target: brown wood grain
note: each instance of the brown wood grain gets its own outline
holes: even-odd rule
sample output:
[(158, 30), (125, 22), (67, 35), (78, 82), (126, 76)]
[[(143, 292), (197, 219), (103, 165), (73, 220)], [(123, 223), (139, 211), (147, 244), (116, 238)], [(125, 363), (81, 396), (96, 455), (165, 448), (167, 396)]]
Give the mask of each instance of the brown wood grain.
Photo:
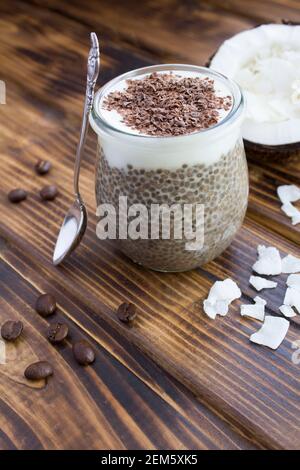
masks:
[(300, 21), (300, 17), (299, 4), (298, 0), (266, 0), (262, 1), (258, 0), (228, 0), (224, 1), (220, 0), (209, 0), (210, 5), (223, 11), (249, 19), (255, 19), (258, 25), (264, 22), (279, 22), (283, 19), (287, 19), (291, 21), (298, 22)]
[[(204, 316), (201, 305), (212, 283), (227, 276), (234, 278), (243, 290), (242, 302), (249, 302), (255, 294), (248, 282), (258, 243), (275, 245), (284, 253), (299, 254), (299, 230), (291, 226), (281, 213), (275, 191), (278, 184), (298, 181), (299, 163), (250, 166), (251, 188), (249, 212), (243, 228), (229, 249), (219, 258), (202, 269), (183, 274), (159, 274), (139, 268), (118, 253), (110, 243), (99, 242), (95, 237), (94, 167), (95, 137), (90, 135), (80, 183), (90, 214), (89, 228), (82, 244), (64, 266), (55, 269), (51, 264), (51, 254), (59, 225), (72, 199), (72, 172), (81, 114), (88, 32), (91, 27), (104, 32), (103, 56), (101, 77), (102, 83), (117, 74), (153, 61), (175, 56), (195, 61), (199, 49), (199, 61), (227, 36), (254, 22), (230, 11), (222, 22), (219, 10), (199, 2), (189, 2), (189, 7), (180, 7), (178, 2), (153, 2), (151, 14), (144, 15), (142, 8), (127, 2), (133, 14), (129, 16), (123, 2), (90, 2), (79, 17), (79, 2), (73, 2), (68, 10), (64, 2), (33, 2), (13, 2), (1, 4), (1, 78), (7, 82), (7, 105), (0, 108), (1, 142), (0, 186), (1, 209), (0, 232), (8, 244), (2, 243), (2, 315), (26, 313), (26, 322), (32, 331), (33, 347), (28, 342), (25, 358), (49, 354), (58, 365), (58, 384), (54, 378), (47, 386), (33, 391), (20, 382), (21, 368), (0, 372), (4, 435), (0, 437), (3, 447), (48, 448), (82, 446), (82, 436), (72, 429), (70, 421), (71, 407), (82, 405), (84, 415), (76, 416), (78, 428), (83, 418), (90, 439), (85, 447), (115, 447), (245, 448), (258, 445), (269, 448), (299, 448), (299, 368), (291, 362), (292, 342), (299, 338), (299, 325), (293, 320), (286, 340), (276, 352), (249, 343), (249, 335), (258, 328), (258, 323), (239, 318), (237, 301), (228, 317), (211, 322)], [(60, 307), (59, 314), (70, 322), (77, 336), (85, 335), (95, 342), (100, 360), (86, 372), (73, 367), (69, 344), (61, 351), (50, 348), (41, 335), (45, 321), (33, 314), (32, 307), (36, 293), (49, 290), (56, 294)], [(58, 424), (62, 439), (60, 444), (47, 426), (50, 401), (57, 392), (62, 395), (61, 407), (65, 412), (65, 421)], [(120, 325), (113, 311), (125, 299), (138, 305), (138, 320), (133, 328)], [(269, 312), (276, 316), (284, 294), (284, 277), (280, 277), (278, 289), (265, 293)], [(57, 182), (61, 193), (54, 203), (42, 203), (37, 193), (44, 182)], [(17, 206), (11, 206), (6, 197), (7, 191), (20, 184), (30, 191), (28, 200)], [(198, 402), (135, 349), (133, 345), (139, 348), (197, 395)], [(49, 176), (42, 178), (34, 174), (33, 167), (38, 158), (50, 159), (55, 167)], [(22, 400), (30, 404), (36, 396), (35, 416), (28, 416)], [(179, 19), (188, 18), (189, 8), (194, 12), (189, 23)], [(129, 31), (134, 31), (138, 39), (133, 41)], [(148, 22), (141, 26), (142, 12)], [(82, 396), (87, 392), (89, 398), (85, 404)], [(186, 32), (183, 41), (177, 31)], [(70, 403), (64, 397), (72, 395)], [(203, 24), (201, 35), (199, 17)]]
[[(155, 365), (132, 347), (129, 342), (113, 330), (102, 320), (96, 324), (93, 320), (96, 312), (88, 311), (86, 305), (77, 305), (71, 295), (62, 298), (61, 288), (56, 289), (52, 282), (40, 285), (42, 277), (38, 269), (15, 248), (11, 251), (5, 247), (5, 254), (16, 265), (14, 269), (2, 261), (0, 265), (1, 284), (0, 289), (0, 302), (1, 322), (7, 319), (21, 319), (24, 323), (24, 335), (15, 345), (6, 344), (7, 365), (0, 368), (1, 412), (0, 424), (3, 435), (3, 445), (2, 449), (13, 444), (16, 448), (77, 449), (167, 448), (249, 448), (255, 448), (255, 444), (247, 440), (199, 403), (171, 378), (161, 373)], [(25, 368), (29, 363), (47, 358), (54, 366), (54, 377), (36, 387), (33, 383), (26, 380), (23, 375)], [(96, 362), (93, 367), (83, 368), (77, 365), (72, 357), (71, 343), (82, 338), (88, 339), (96, 349)], [(38, 316), (33, 307), (41, 287), (57, 296), (61, 303), (55, 316), (45, 319)], [(48, 343), (45, 334), (48, 325), (54, 321), (66, 321), (71, 332), (65, 345), (54, 347)], [(31, 284), (24, 278), (30, 273)], [(15, 270), (21, 269), (22, 276)]]
[(107, 34), (117, 42), (122, 42), (140, 49), (154, 57), (157, 62), (191, 62), (201, 66), (229, 34), (237, 33), (244, 29), (255, 25), (255, 21), (215, 8), (207, 1), (203, 2), (192, 0), (187, 1), (171, 0), (148, 0), (141, 2), (134, 0), (111, 0), (107, 1), (89, 0), (87, 8), (82, 9), (81, 0), (77, 0), (70, 2), (66, 0), (33, 0), (32, 4), (61, 13), (71, 19), (87, 25), (97, 30), (99, 34)]

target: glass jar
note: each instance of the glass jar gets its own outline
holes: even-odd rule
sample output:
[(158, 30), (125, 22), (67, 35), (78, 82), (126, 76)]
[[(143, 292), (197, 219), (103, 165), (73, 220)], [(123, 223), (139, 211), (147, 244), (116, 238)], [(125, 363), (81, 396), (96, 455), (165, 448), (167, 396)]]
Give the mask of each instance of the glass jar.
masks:
[[(97, 92), (90, 118), (91, 125), (98, 136), (96, 172), (96, 195), (97, 205), (108, 204), (114, 206), (117, 217), (117, 225), (121, 218), (120, 197), (126, 197), (127, 209), (133, 205), (142, 205), (147, 208), (149, 229), (146, 236), (144, 230), (140, 230), (141, 237), (131, 236), (117, 233), (116, 242), (119, 249), (137, 263), (154, 270), (170, 272), (189, 270), (202, 265), (213, 259), (228, 247), (243, 222), (247, 206), (248, 196), (248, 173), (241, 132), (241, 126), (244, 115), (244, 100), (240, 89), (235, 83), (222, 75), (207, 68), (180, 64), (169, 64), (142, 68), (122, 75), (112, 80)], [(232, 108), (222, 120), (212, 127), (188, 135), (160, 137), (137, 134), (125, 128), (121, 129), (107, 121), (101, 111), (101, 101), (108, 92), (124, 79), (135, 79), (154, 72), (171, 72), (176, 73), (191, 73), (212, 78), (228, 90), (233, 100)], [(182, 215), (171, 211), (169, 216), (170, 226), (170, 233), (166, 235), (160, 224), (157, 231), (150, 227), (152, 208), (161, 205), (175, 205), (182, 207)], [(192, 230), (195, 235), (197, 228), (202, 227), (202, 241), (191, 246), (191, 235), (182, 229), (181, 237), (175, 234), (175, 222), (179, 220), (183, 225), (185, 221), (185, 205), (192, 208)], [(194, 211), (203, 208), (201, 220), (197, 219)]]

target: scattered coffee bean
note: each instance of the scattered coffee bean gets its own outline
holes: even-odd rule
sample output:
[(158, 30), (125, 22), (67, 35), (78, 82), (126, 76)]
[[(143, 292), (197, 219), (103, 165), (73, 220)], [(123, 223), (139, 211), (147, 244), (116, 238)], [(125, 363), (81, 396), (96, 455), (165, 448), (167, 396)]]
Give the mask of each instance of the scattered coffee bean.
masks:
[(49, 326), (47, 333), (47, 337), (50, 342), (54, 344), (60, 343), (67, 337), (68, 333), (69, 330), (67, 325), (62, 323), (56, 323)]
[(58, 194), (58, 190), (56, 186), (54, 185), (46, 185), (48, 186), (44, 186), (40, 191), (40, 196), (42, 200), (49, 201), (54, 200)]
[(91, 345), (86, 341), (79, 341), (73, 344), (73, 353), (74, 357), (79, 364), (82, 365), (87, 365), (93, 363), (95, 359), (95, 353)]
[(23, 330), (23, 323), (20, 321), (15, 321), (9, 320), (2, 325), (1, 330), (1, 335), (4, 340), (9, 341), (15, 341), (21, 334)]
[(53, 375), (53, 369), (51, 365), (51, 364), (46, 361), (39, 361), (28, 366), (25, 371), (24, 373), (25, 377), (29, 380), (37, 380), (44, 379), (52, 375)]
[(135, 319), (136, 315), (136, 307), (134, 304), (125, 302), (120, 305), (117, 310), (117, 315), (120, 321), (124, 322), (125, 323), (129, 323), (133, 321)]
[(45, 175), (46, 174), (50, 171), (51, 167), (52, 166), (50, 162), (46, 160), (38, 160), (38, 161), (35, 166), (35, 170), (37, 174), (41, 175)]
[(18, 203), (26, 199), (27, 197), (27, 193), (25, 190), (18, 188), (17, 189), (11, 190), (8, 194), (8, 198), (10, 202), (14, 203)]
[(49, 294), (42, 294), (37, 300), (36, 305), (35, 307), (37, 312), (43, 317), (47, 317), (55, 312), (56, 308), (56, 301), (53, 295)]

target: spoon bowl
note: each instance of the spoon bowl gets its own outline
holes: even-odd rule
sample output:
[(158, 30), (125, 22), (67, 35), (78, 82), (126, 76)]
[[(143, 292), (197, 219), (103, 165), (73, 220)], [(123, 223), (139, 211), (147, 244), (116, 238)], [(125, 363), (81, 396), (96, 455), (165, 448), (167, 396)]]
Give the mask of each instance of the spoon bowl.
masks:
[(60, 230), (56, 243), (53, 255), (53, 264), (57, 265), (73, 251), (77, 247), (81, 240), (85, 232), (87, 225), (87, 212), (85, 207), (79, 199), (76, 199), (73, 204), (69, 209), (65, 217)]

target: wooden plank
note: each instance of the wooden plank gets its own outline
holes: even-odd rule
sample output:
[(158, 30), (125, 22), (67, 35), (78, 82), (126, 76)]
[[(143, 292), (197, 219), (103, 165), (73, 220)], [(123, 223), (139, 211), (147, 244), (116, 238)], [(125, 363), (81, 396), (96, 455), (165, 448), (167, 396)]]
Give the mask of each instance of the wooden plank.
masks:
[(161, 62), (191, 62), (202, 66), (218, 46), (228, 36), (250, 27), (256, 24), (251, 19), (240, 17), (224, 10), (221, 11), (211, 6), (210, 2), (201, 2), (195, 1), (183, 2), (176, 0), (155, 0), (140, 2), (133, 0), (124, 1), (120, 0), (105, 1), (90, 0), (83, 9), (81, 0), (69, 2), (65, 0), (34, 0), (29, 3), (60, 13), (67, 18), (75, 20), (96, 30), (101, 37), (101, 33), (107, 34), (117, 42), (123, 42), (143, 50), (145, 54), (149, 53), (157, 58)]
[[(42, 283), (49, 279), (62, 294), (88, 307), (90, 312), (95, 312), (93, 320), (97, 324), (102, 318), (187, 385), (206, 403), (240, 429), (257, 438), (265, 446), (278, 448), (299, 446), (299, 382), (298, 371), (291, 361), (291, 342), (297, 338), (297, 325), (292, 325), (287, 339), (276, 353), (248, 344), (248, 335), (257, 328), (257, 324), (239, 318), (236, 305), (231, 316), (215, 323), (209, 322), (203, 315), (200, 305), (213, 281), (228, 275), (237, 280), (243, 289), (244, 301), (255, 294), (248, 286), (251, 265), (255, 258), (255, 248), (258, 243), (276, 244), (284, 253), (290, 252), (296, 254), (298, 247), (248, 220), (234, 243), (220, 258), (203, 269), (186, 274), (166, 275), (149, 272), (135, 266), (115, 251), (110, 243), (98, 243), (94, 235), (95, 218), (91, 217), (90, 227), (83, 244), (75, 255), (59, 270), (51, 266), (50, 259), (56, 231), (71, 200), (72, 156), (75, 148), (82, 89), (80, 78), (76, 74), (86, 48), (83, 43), (87, 30), (83, 27), (73, 28), (73, 23), (36, 11), (37, 17), (26, 21), (28, 36), (15, 34), (24, 27), (25, 7), (16, 3), (13, 20), (10, 12), (4, 12), (6, 26), (10, 17), (16, 29), (5, 31), (3, 73), (5, 78), (13, 77), (8, 88), (8, 105), (0, 116), (6, 141), (1, 144), (3, 184), (0, 193), (3, 203), (1, 230), (8, 239), (14, 241), (38, 265), (43, 277), (35, 282)], [(54, 163), (54, 170), (45, 180), (58, 182), (61, 194), (55, 203), (42, 204), (36, 194), (42, 182), (33, 172), (32, 167), (37, 158), (51, 158)], [(134, 301), (140, 310), (137, 325), (130, 330), (117, 321), (113, 312), (117, 305), (125, 299)], [(88, 146), (89, 156), (85, 162), (82, 177), (83, 194), (90, 210), (94, 209), (92, 156), (94, 149), (89, 141)], [(5, 199), (5, 193), (16, 184), (16, 176), (30, 192), (29, 200), (13, 209)], [(283, 295), (284, 284), (281, 280), (279, 291), (267, 293), (270, 311), (276, 314)], [(118, 73), (118, 60), (106, 57), (106, 74)], [(24, 48), (30, 51), (32, 40), (38, 44), (35, 55), (24, 54)], [(14, 267), (17, 261), (5, 251), (5, 260)], [(20, 59), (16, 74), (12, 52)], [(64, 77), (66, 65), (71, 64), (67, 83)], [(25, 277), (26, 265), (24, 261), (19, 270)], [(41, 32), (41, 25), (47, 16), (47, 24)], [(57, 60), (52, 58), (61, 47)], [(27, 78), (39, 76), (38, 82)], [(33, 275), (31, 271), (27, 273), (29, 281)], [(63, 24), (65, 34), (59, 34)], [(45, 65), (45, 57), (52, 60)], [(93, 329), (89, 326), (88, 331), (92, 335)], [(83, 321), (77, 320), (83, 328)], [(113, 65), (115, 70), (107, 69)]]
[[(250, 274), (250, 267), (255, 258), (255, 247), (257, 243), (279, 244), (277, 238), (273, 235), (266, 239), (262, 233), (259, 238), (255, 238), (255, 231), (260, 229), (254, 226), (252, 234), (245, 232), (244, 239), (231, 247), (227, 253), (218, 262), (212, 263), (214, 269), (206, 279), (197, 273), (192, 275), (197, 277), (190, 287), (191, 279), (186, 275), (166, 277), (151, 273), (146, 274), (116, 254), (109, 245), (104, 243), (98, 246), (92, 229), (90, 229), (85, 240), (85, 246), (80, 247), (76, 256), (62, 268), (45, 272), (44, 276), (54, 280), (59, 274), (56, 284), (61, 285), (72, 295), (74, 291), (74, 285), (78, 286), (78, 292), (83, 302), (88, 291), (91, 308), (101, 315), (105, 313), (110, 317), (114, 308), (123, 300), (132, 300), (143, 309), (151, 308), (137, 338), (129, 331), (131, 340), (151, 353), (154, 344), (156, 352), (155, 359), (178, 377), (184, 379), (178, 369), (178, 363), (170, 363), (171, 345), (167, 342), (164, 346), (164, 359), (162, 363), (155, 335), (159, 338), (166, 326), (168, 336), (173, 334), (173, 315), (179, 309), (178, 323), (184, 325), (184, 336), (195, 332), (192, 325), (204, 322), (204, 332), (211, 327), (201, 317), (201, 311), (193, 308), (206, 294), (212, 280), (229, 275), (242, 282), (247, 294), (253, 296), (253, 291), (249, 291), (247, 280)], [(15, 207), (13, 214), (8, 203), (4, 207), (2, 225), (11, 239), (18, 241), (26, 251), (35, 252), (43, 263), (49, 264), (55, 233), (64, 212), (68, 205), (61, 197), (55, 205), (42, 205), (35, 196), (24, 211), (24, 206)], [(33, 159), (29, 165), (31, 156), (24, 152), (27, 164), (19, 166), (23, 181), (32, 192), (36, 191), (37, 179), (32, 174)], [(202, 377), (198, 375), (199, 367), (203, 368), (203, 364), (199, 364), (195, 372), (194, 356), (186, 383), (199, 393), (198, 385), (203, 395), (202, 388), (203, 384)], [(281, 282), (281, 289), (274, 298), (270, 292), (270, 301), (276, 308), (282, 299), (284, 286)], [(66, 170), (60, 176), (61, 170), (57, 167), (52, 176), (58, 181), (60, 188), (64, 185)], [(157, 310), (164, 313), (155, 327), (149, 324), (151, 316), (157, 317)], [(7, 171), (6, 178), (7, 189), (14, 180), (15, 175)], [(297, 250), (286, 242), (282, 249), (296, 254)], [(222, 341), (214, 347), (223, 349), (223, 324), (220, 332), (213, 332), (222, 337)], [(198, 343), (199, 338), (203, 341), (203, 337), (197, 335), (197, 347), (200, 348), (198, 361), (201, 357), (202, 345)], [(246, 348), (246, 335), (250, 333), (249, 327), (245, 325), (243, 333)], [(291, 344), (287, 345), (281, 354), (286, 358)], [(43, 227), (46, 218), (50, 218), (48, 230)], [(161, 296), (162, 289), (167, 291), (165, 297)], [(182, 352), (186, 366), (185, 347)], [(253, 378), (254, 372), (252, 368), (248, 373)], [(248, 361), (240, 367), (249, 367)], [(88, 194), (88, 200), (92, 201), (92, 194)], [(70, 195), (65, 194), (64, 199), (70, 199)], [(231, 360), (229, 356), (226, 362), (228, 366)], [(253, 357), (253, 365), (257, 361), (257, 357)], [(278, 389), (277, 383), (270, 388)], [(161, 321), (166, 321), (167, 325), (162, 326)], [(201, 384), (195, 383), (194, 379), (200, 380)], [(179, 299), (173, 297), (176, 291)], [(231, 356), (231, 346), (227, 344)], [(222, 406), (214, 402), (212, 406)], [(267, 356), (271, 360), (274, 354)], [(249, 241), (251, 241), (251, 254), (250, 252)], [(238, 267), (242, 260), (242, 268)], [(177, 344), (172, 346), (177, 350)], [(67, 186), (71, 187), (71, 180)], [(90, 253), (94, 253), (92, 260)], [(212, 367), (216, 367), (214, 360)], [(269, 441), (265, 444), (273, 445)], [(206, 390), (211, 390), (211, 385)], [(228, 375), (227, 369), (224, 375)], [(293, 334), (291, 340), (295, 339)]]
[(263, 22), (279, 22), (283, 19), (291, 20), (296, 22), (300, 22), (300, 6), (298, 0), (264, 0), (263, 2), (259, 0), (228, 0), (224, 1), (220, 0), (209, 0), (210, 5), (228, 13), (235, 14), (248, 19), (255, 20), (259, 24)]
[[(63, 289), (67, 296), (74, 296), (74, 285), (77, 298), (95, 312), (95, 316), (104, 317), (133, 342), (189, 387), (208, 404), (222, 413), (237, 426), (259, 439), (262, 444), (269, 447), (297, 447), (299, 443), (299, 411), (298, 407), (299, 385), (299, 374), (296, 366), (291, 362), (292, 342), (299, 338), (296, 325), (292, 325), (288, 336), (283, 345), (275, 353), (248, 343), (249, 336), (259, 325), (240, 318), (236, 306), (231, 316), (213, 323), (204, 317), (200, 306), (213, 280), (231, 276), (239, 282), (244, 294), (242, 301), (247, 303), (254, 293), (248, 285), (248, 280), (251, 270), (250, 266), (255, 257), (255, 246), (259, 243), (276, 244), (282, 251), (296, 253), (296, 248), (272, 235), (263, 233), (259, 227), (253, 224), (250, 231), (244, 228), (236, 241), (218, 260), (208, 265), (205, 270), (199, 270), (188, 274), (162, 275), (145, 271), (122, 258), (108, 246), (101, 244), (96, 248), (92, 233), (88, 233), (85, 243), (74, 257), (58, 270), (49, 264), (50, 251), (47, 239), (42, 242), (35, 230), (18, 223), (19, 243), (26, 251), (35, 252), (24, 240), (29, 233), (39, 242), (39, 261), (42, 265), (43, 277)], [(135, 327), (129, 330), (117, 321), (113, 311), (123, 300), (132, 301), (139, 307), (139, 318)], [(276, 314), (283, 298), (284, 284), (282, 279), (278, 290), (265, 294), (271, 312)], [(33, 224), (31, 216), (22, 218), (28, 224)], [(10, 238), (18, 238), (15, 233), (10, 233)], [(26, 272), (25, 262), (20, 272)], [(10, 217), (11, 230), (14, 223)]]
[[(54, 317), (46, 319), (39, 317), (34, 310), (33, 306), (40, 291), (2, 260), (0, 267), (0, 313), (1, 323), (7, 319), (22, 319), (25, 326), (23, 338), (15, 344), (6, 344), (6, 364), (0, 367), (1, 414), (0, 421), (0, 448), (37, 449), (69, 449), (174, 448), (254, 448), (255, 445), (236, 433), (225, 423), (183, 390), (175, 381), (164, 374), (117, 333), (113, 333), (102, 320), (89, 335), (84, 331), (89, 327), (91, 312), (81, 328), (77, 325), (85, 315), (86, 306), (80, 307), (68, 298), (61, 305)], [(47, 382), (35, 384), (26, 380), (22, 374), (28, 363), (47, 358), (53, 365), (55, 370), (54, 377)], [(94, 346), (97, 352), (96, 364), (89, 368), (83, 368), (77, 365), (72, 357), (71, 342), (79, 339), (88, 339)], [(45, 334), (48, 324), (54, 321), (65, 321), (69, 326), (70, 336), (65, 345), (55, 348), (46, 340)], [(17, 249), (10, 255), (6, 247), (6, 256), (20, 261)], [(35, 266), (34, 280), (41, 286), (40, 276)], [(56, 294), (50, 279), (46, 289)], [(30, 263), (27, 259), (24, 273), (28, 274)]]

